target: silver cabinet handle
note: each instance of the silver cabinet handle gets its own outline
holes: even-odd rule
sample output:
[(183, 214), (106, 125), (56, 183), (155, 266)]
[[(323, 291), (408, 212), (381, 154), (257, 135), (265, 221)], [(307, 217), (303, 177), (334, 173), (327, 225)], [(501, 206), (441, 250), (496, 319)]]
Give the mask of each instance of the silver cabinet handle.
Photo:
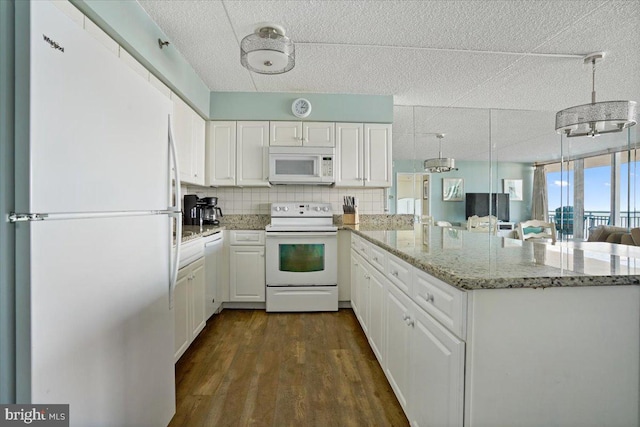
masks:
[(415, 324), (414, 320), (410, 319), (409, 318), (406, 322), (408, 326), (413, 327), (415, 326)]
[(396, 277), (398, 277), (398, 273), (399, 275), (398, 271), (392, 271), (391, 274)]
[(406, 315), (408, 314), (403, 314), (403, 320), (406, 321), (410, 319), (410, 316)]
[(434, 295), (430, 293), (427, 292), (426, 295), (426, 301), (433, 303), (434, 301)]
[(378, 261), (378, 258), (377, 257), (373, 257), (374, 262), (375, 261)]
[(364, 275), (365, 279), (369, 280), (370, 279), (370, 275), (366, 274)]

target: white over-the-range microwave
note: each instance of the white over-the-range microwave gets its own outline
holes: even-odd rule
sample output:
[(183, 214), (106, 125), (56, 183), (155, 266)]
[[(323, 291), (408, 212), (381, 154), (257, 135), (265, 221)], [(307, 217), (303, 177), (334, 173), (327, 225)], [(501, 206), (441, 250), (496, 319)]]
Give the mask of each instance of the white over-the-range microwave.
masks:
[(269, 147), (269, 181), (273, 184), (285, 184), (330, 185), (335, 182), (335, 172), (334, 168), (335, 150), (333, 147), (312, 147), (290, 146), (280, 146), (278, 147)]

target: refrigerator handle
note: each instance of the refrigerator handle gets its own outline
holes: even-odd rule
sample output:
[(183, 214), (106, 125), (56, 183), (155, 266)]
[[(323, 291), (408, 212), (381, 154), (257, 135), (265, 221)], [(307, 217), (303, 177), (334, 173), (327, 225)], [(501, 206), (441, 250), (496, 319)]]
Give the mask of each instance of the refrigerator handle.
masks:
[[(168, 115), (168, 135), (171, 157), (173, 161), (173, 178), (169, 172), (169, 188), (171, 188), (172, 177), (175, 183), (175, 203), (168, 208), (173, 212), (169, 217), (176, 218), (176, 228), (175, 249), (171, 263), (169, 291), (169, 309), (172, 309), (174, 304), (174, 293), (177, 279), (180, 255), (180, 250), (182, 238), (182, 216), (180, 204), (181, 198), (179, 167), (176, 145), (173, 135), (171, 115)], [(171, 170), (171, 161), (168, 166)]]

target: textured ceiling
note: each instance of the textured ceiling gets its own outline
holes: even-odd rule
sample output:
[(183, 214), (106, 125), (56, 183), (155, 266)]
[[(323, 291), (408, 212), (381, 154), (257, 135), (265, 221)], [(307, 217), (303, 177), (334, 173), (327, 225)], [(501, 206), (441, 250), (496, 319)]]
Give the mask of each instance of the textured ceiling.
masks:
[[(506, 161), (543, 161), (560, 157), (560, 138), (553, 131), (555, 111), (590, 101), (590, 70), (575, 56), (605, 50), (607, 59), (597, 68), (596, 87), (599, 100), (625, 99), (640, 101), (640, 0), (559, 1), (365, 1), (280, 0), (162, 1), (138, 0), (212, 91), (344, 93), (393, 95), (396, 106), (394, 124), (394, 158), (423, 158), (437, 156), (437, 141), (431, 133), (447, 133), (443, 147), (444, 154), (459, 159), (487, 159), (490, 145), (493, 158)], [(273, 22), (284, 26), (296, 46), (296, 67), (286, 74), (268, 76), (251, 73), (239, 64), (239, 41), (262, 22)], [(585, 138), (571, 144), (571, 155), (622, 145), (627, 138), (607, 136), (593, 140)], [(632, 128), (632, 140), (638, 142), (640, 125)]]

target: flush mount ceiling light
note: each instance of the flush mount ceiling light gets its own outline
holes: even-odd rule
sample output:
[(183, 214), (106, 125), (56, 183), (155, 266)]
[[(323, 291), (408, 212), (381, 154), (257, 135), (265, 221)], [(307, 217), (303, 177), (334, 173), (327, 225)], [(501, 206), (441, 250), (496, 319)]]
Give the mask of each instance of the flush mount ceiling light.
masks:
[(255, 32), (242, 39), (241, 44), (241, 64), (251, 71), (262, 74), (279, 74), (287, 72), (294, 68), (295, 64), (295, 48), (293, 43), (289, 38), (285, 36), (285, 31), (283, 27), (273, 24), (265, 24), (256, 28)]
[(584, 63), (592, 65), (592, 88), (591, 103), (572, 107), (556, 112), (556, 132), (563, 133), (568, 137), (588, 136), (594, 137), (607, 133), (620, 132), (624, 129), (637, 124), (636, 111), (636, 101), (616, 101), (596, 102), (595, 79), (596, 63), (604, 59), (604, 52), (589, 54), (584, 59)]
[(455, 160), (452, 158), (443, 158), (441, 148), (442, 144), (442, 140), (445, 136), (445, 134), (436, 134), (436, 138), (438, 138), (439, 142), (439, 154), (438, 158), (429, 159), (424, 161), (424, 168), (426, 172), (437, 173), (447, 172), (452, 171), (458, 170), (455, 166)]

